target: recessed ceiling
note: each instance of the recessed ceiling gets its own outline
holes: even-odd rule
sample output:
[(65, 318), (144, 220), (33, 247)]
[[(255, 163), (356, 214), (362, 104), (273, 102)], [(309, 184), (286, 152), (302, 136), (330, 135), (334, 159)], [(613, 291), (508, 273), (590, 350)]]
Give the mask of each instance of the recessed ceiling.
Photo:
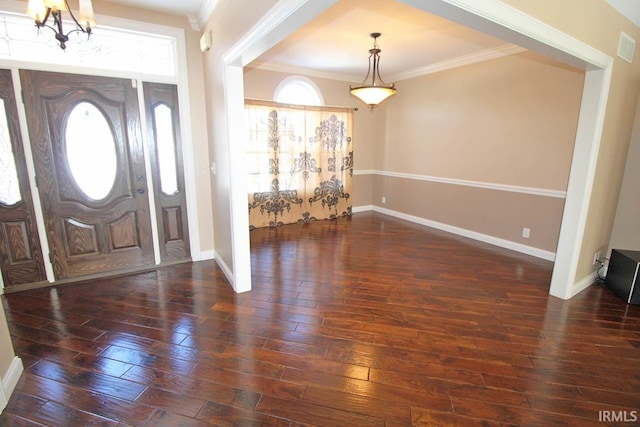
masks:
[[(383, 79), (390, 82), (420, 74), (431, 67), (445, 67), (449, 64), (463, 64), (519, 50), (503, 41), (393, 0), (341, 0), (258, 58), (250, 65), (259, 68), (305, 72), (322, 77), (338, 78), (354, 82), (362, 81), (368, 65), (368, 53), (373, 41), (368, 35), (373, 32), (383, 33), (377, 42), (382, 51), (380, 67)], [(108, 0), (117, 3), (182, 15), (199, 16), (211, 9), (219, 0)], [(637, 13), (639, 8), (631, 8), (621, 13)], [(606, 0), (614, 6), (625, 0)]]
[[(107, 0), (110, 2), (146, 9), (155, 10), (178, 15), (186, 15), (197, 16), (201, 10), (210, 0)], [(100, 11), (96, 10), (96, 14)]]
[(382, 34), (378, 41), (381, 52), (380, 66), (383, 79), (388, 80), (434, 64), (439, 64), (459, 58), (497, 51), (507, 46), (506, 42), (392, 0), (341, 0), (258, 58), (255, 62), (265, 68), (281, 68), (292, 67), (312, 70), (316, 73), (346, 77), (356, 82), (362, 79), (367, 70), (369, 50), (374, 45), (369, 33), (378, 32)]

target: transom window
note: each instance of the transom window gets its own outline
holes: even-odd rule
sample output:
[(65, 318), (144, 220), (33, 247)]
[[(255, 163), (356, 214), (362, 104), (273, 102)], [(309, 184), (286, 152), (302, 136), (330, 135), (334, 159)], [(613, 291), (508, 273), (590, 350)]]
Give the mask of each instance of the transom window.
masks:
[(320, 106), (325, 104), (321, 94), (320, 90), (312, 80), (302, 76), (292, 76), (281, 81), (275, 91), (274, 97), (274, 101), (279, 103), (299, 105), (303, 105)]
[[(72, 33), (65, 52), (61, 52), (52, 31), (48, 28), (36, 29), (33, 21), (23, 13), (19, 14), (8, 11), (0, 11), (0, 59), (6, 59), (85, 67), (103, 70), (125, 71), (150, 75), (177, 76), (177, 50), (175, 38), (161, 35), (104, 26), (98, 26), (88, 39), (86, 34)], [(64, 25), (70, 28), (75, 24), (64, 20)]]

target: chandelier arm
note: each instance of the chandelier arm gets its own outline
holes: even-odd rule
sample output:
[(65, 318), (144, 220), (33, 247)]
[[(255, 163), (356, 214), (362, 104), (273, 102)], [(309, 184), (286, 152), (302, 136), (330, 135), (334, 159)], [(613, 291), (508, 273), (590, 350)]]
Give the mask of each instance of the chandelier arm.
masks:
[[(361, 84), (361, 86), (366, 86), (370, 75), (372, 76), (372, 82), (375, 78), (375, 59), (371, 53), (368, 59), (368, 71)], [(373, 75), (372, 72), (372, 57), (373, 59)]]
[[(387, 84), (381, 77), (379, 71), (380, 67), (379, 66), (380, 58), (381, 57), (377, 56), (377, 60), (374, 69), (375, 76), (380, 84), (380, 86), (387, 87), (394, 87), (394, 84)], [(375, 77), (374, 80), (375, 82)]]
[(47, 26), (46, 23), (48, 19), (51, 14), (51, 8), (47, 8), (45, 15), (42, 21), (34, 21), (36, 22), (36, 26), (40, 28), (41, 27), (46, 26), (53, 29), (51, 26)]
[(72, 19), (75, 23), (77, 27), (77, 28), (70, 31), (66, 34), (67, 36), (73, 32), (76, 32), (91, 33), (91, 27), (87, 27), (86, 29), (82, 26), (72, 12), (67, 0), (64, 0), (67, 7), (68, 12)]
[[(364, 78), (362, 82), (357, 86), (353, 87), (350, 85), (350, 89), (355, 89), (363, 87), (369, 86), (369, 82), (368, 82), (370, 75), (372, 78), (372, 83), (375, 79), (375, 74), (372, 75), (372, 66), (371, 62), (373, 55), (372, 53), (369, 57), (369, 64), (367, 73)], [(374, 74), (375, 72), (375, 64), (374, 66)]]
[[(66, 49), (66, 43), (68, 40), (68, 36), (63, 33), (61, 10), (55, 10), (51, 12), (52, 17), (53, 16), (55, 28), (50, 25), (45, 25), (43, 21), (43, 25), (53, 30), (55, 34), (55, 38), (58, 42), (61, 49)], [(50, 8), (47, 12), (48, 15), (51, 9)]]

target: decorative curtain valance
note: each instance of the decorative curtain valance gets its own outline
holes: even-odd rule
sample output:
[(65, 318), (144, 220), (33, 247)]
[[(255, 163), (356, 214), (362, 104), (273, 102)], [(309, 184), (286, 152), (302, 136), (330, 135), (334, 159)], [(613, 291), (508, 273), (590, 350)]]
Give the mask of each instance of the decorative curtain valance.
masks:
[(351, 215), (352, 209), (350, 198), (353, 168), (352, 132), (353, 110), (346, 108), (299, 106), (262, 101), (246, 100), (245, 105), (248, 128), (248, 142), (247, 146), (250, 228), (273, 227), (294, 223), (302, 223)]

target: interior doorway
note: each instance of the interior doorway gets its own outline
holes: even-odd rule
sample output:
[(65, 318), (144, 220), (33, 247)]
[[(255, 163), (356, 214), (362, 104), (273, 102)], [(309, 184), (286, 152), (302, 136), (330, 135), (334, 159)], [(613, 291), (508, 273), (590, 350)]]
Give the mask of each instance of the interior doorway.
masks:
[[(453, 4), (446, 0), (398, 0), (404, 3), (524, 47), (586, 71), (586, 75), (574, 150), (553, 275), (550, 285), (550, 294), (565, 299), (570, 298), (592, 283), (590, 276), (585, 279), (577, 277), (578, 262), (581, 252), (605, 114), (613, 61), (611, 57), (564, 33), (499, 2), (478, 4), (473, 0), (458, 0)], [(300, 4), (292, 5), (289, 9), (283, 8), (260, 21), (260, 32), (250, 30), (233, 46), (242, 46), (228, 52), (224, 57), (225, 76), (231, 76), (225, 87), (228, 127), (232, 129), (242, 123), (243, 112), (241, 108), (243, 91), (242, 68), (272, 46), (278, 43), (331, 5), (334, 1), (321, 2), (313, 0), (308, 0)], [(246, 213), (235, 200), (246, 194), (244, 168), (230, 168), (233, 227), (233, 261), (235, 278), (231, 279), (235, 290), (251, 290), (251, 278), (240, 273), (250, 268), (249, 241), (244, 230), (247, 226)], [(231, 164), (242, 164), (242, 147), (231, 134), (228, 150)]]

